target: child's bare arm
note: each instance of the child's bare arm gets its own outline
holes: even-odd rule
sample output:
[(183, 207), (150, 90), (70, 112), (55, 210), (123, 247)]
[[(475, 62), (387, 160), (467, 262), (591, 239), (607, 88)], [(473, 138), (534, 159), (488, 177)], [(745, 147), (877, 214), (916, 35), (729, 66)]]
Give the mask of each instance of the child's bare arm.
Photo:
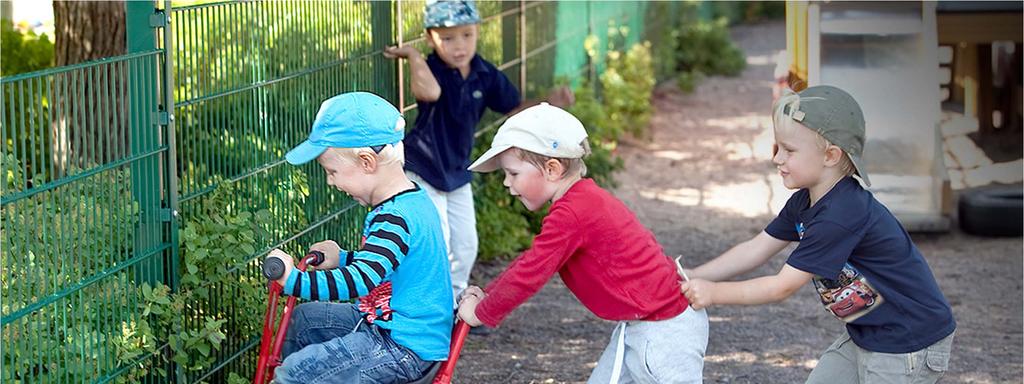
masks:
[(405, 58), (409, 63), (411, 75), (411, 88), (414, 96), (417, 100), (427, 102), (433, 102), (438, 100), (441, 94), (441, 88), (426, 62), (418, 50), (408, 44), (400, 47), (389, 47), (384, 50), (385, 57), (392, 58)]
[(735, 246), (716, 258), (700, 266), (686, 272), (691, 278), (715, 281), (721, 281), (749, 271), (763, 264), (789, 244), (789, 242), (777, 239), (762, 231), (753, 238)]
[(713, 282), (696, 279), (682, 283), (682, 291), (692, 306), (696, 309), (700, 309), (715, 305), (748, 305), (772, 303), (781, 301), (790, 296), (803, 285), (810, 281), (813, 275), (792, 267), (786, 264), (778, 274), (737, 282)]

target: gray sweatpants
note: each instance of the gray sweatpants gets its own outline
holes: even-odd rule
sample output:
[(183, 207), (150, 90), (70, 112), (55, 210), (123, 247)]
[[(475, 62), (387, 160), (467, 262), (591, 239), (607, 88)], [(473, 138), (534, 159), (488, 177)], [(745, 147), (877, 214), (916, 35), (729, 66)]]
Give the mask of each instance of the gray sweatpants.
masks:
[(674, 318), (658, 321), (638, 321), (620, 322), (612, 334), (611, 341), (602, 354), (588, 381), (588, 384), (606, 384), (611, 382), (616, 363), (616, 353), (619, 345), (620, 333), (624, 330), (622, 362), (618, 379), (619, 384), (636, 383), (702, 383), (703, 361), (708, 341), (708, 317), (706, 311), (689, 308)]
[(894, 354), (868, 351), (856, 345), (851, 339), (846, 330), (824, 353), (806, 381), (807, 384), (934, 384), (947, 370), (954, 333), (924, 349), (910, 353)]

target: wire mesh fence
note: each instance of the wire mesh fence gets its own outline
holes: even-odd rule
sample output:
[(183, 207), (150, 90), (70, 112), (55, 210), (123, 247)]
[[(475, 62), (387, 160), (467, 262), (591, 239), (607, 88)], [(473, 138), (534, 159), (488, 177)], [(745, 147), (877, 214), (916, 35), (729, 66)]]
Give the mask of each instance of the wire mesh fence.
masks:
[[(0, 378), (3, 382), (231, 382), (249, 376), (255, 364), (265, 286), (257, 264), (270, 249), (280, 246), (296, 254), (310, 243), (328, 238), (356, 248), (365, 210), (349, 198), (325, 188), (325, 176), (315, 163), (297, 167), (284, 164), (283, 153), (305, 138), (321, 101), (344, 91), (369, 90), (393, 102), (413, 121), (416, 111), (404, 63), (383, 57), (382, 50), (389, 45), (410, 44), (427, 53), (422, 24), (423, 1), (377, 2), (324, 0), (320, 1), (235, 1), (174, 8), (166, 2), (144, 13), (129, 12), (127, 17), (158, 21), (154, 49), (98, 61), (0, 79), (0, 171), (3, 176), (0, 266), (3, 354)], [(651, 17), (647, 2), (480, 1), (481, 23), (478, 53), (499, 67), (530, 99), (540, 99), (559, 78), (576, 83), (600, 70), (602, 54), (587, 54), (583, 41), (596, 35), (599, 51), (665, 32), (643, 22)], [(607, 39), (609, 29), (632, 30), (616, 41)], [(499, 116), (492, 115), (481, 126), (488, 130)]]

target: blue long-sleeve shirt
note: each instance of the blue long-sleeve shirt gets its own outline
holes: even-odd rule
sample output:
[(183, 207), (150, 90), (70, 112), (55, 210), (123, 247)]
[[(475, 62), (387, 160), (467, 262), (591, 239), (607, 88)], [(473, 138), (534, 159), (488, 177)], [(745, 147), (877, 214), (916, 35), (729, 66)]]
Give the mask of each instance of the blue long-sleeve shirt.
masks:
[(392, 283), (392, 296), (389, 304), (392, 311), (390, 319), (377, 318), (374, 323), (391, 331), (392, 339), (416, 353), (420, 358), (430, 361), (446, 360), (448, 354), (453, 317), (452, 306), (453, 302), (446, 248), (437, 212), (427, 194), (418, 187), (400, 193), (374, 207), (365, 219), (363, 233), (364, 243), (361, 249), (342, 253), (347, 259), (343, 266), (334, 269), (303, 272), (293, 269), (284, 286), (284, 293), (310, 300), (354, 299), (368, 294), (372, 289), (385, 282)]

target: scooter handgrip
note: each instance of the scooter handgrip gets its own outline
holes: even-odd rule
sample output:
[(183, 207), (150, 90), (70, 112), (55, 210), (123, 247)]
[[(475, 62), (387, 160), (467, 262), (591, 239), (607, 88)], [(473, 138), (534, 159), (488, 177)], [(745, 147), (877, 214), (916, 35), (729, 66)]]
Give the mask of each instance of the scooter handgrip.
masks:
[(264, 259), (262, 267), (262, 272), (265, 277), (269, 280), (276, 280), (280, 279), (283, 275), (285, 271), (285, 266), (284, 262), (280, 259), (276, 257), (268, 257)]
[(314, 258), (309, 261), (307, 265), (313, 266), (317, 266), (321, 264), (325, 261), (325, 254), (319, 251), (313, 250), (308, 253), (307, 256), (314, 256)]

